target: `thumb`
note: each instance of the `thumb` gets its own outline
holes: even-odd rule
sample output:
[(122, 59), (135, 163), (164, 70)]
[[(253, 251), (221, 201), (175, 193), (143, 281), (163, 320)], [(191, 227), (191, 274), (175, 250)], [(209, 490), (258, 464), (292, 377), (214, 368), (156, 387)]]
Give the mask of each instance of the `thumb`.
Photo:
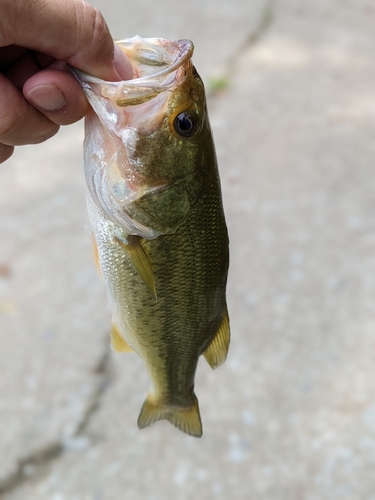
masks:
[(81, 0), (24, 0), (20, 2), (13, 0), (0, 0), (0, 46), (16, 45), (45, 53), (58, 60), (62, 60), (79, 69), (102, 79), (111, 80), (128, 79), (132, 77), (132, 69), (129, 61), (123, 52), (115, 47), (107, 25), (101, 13), (91, 5)]

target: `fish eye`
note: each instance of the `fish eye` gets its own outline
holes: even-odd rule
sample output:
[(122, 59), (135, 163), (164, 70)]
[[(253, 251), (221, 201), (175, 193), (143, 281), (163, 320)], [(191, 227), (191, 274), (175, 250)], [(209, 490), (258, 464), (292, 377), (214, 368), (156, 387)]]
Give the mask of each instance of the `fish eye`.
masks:
[(186, 112), (183, 112), (175, 117), (173, 124), (176, 131), (180, 136), (187, 138), (192, 137), (198, 129), (198, 125), (196, 117), (191, 114)]

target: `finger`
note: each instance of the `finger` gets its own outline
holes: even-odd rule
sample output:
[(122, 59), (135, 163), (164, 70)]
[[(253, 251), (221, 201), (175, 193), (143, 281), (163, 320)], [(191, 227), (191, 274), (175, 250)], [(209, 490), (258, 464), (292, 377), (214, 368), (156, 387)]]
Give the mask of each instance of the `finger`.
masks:
[(27, 52), (7, 68), (3, 73), (13, 84), (18, 90), (22, 90), (24, 84), (29, 78), (40, 70), (40, 68), (33, 55), (31, 52)]
[(44, 69), (51, 65), (54, 60), (54, 58), (43, 53), (41, 52), (35, 51), (34, 50), (33, 55), (36, 61), (41, 69)]
[[(104, 18), (99, 11), (82, 0), (67, 0), (56, 2), (56, 0), (25, 0), (21, 3), (13, 0), (1, 0), (0, 5), (0, 46), (15, 44), (45, 53), (57, 59), (62, 60), (86, 72), (107, 80), (118, 80), (126, 77), (131, 78), (132, 72), (130, 62), (127, 68), (127, 75), (120, 75), (115, 66), (114, 44)], [(128, 60), (124, 54), (117, 53), (117, 57), (121, 57), (123, 63)]]
[(56, 134), (59, 128), (55, 123), (53, 123), (24, 99), (22, 92), (18, 91), (6, 77), (0, 74), (0, 107), (1, 111), (0, 130), (0, 143), (11, 146), (40, 143)]
[(28, 49), (23, 47), (19, 47), (15, 45), (10, 45), (12, 46), (0, 47), (0, 70), (2, 70), (25, 54), (28, 50)]
[(3, 144), (0, 143), (0, 163), (2, 163), (9, 159), (12, 155), (14, 151), (14, 147)]
[[(55, 62), (47, 70), (40, 71), (27, 80), (23, 88), (23, 92), (26, 98), (32, 105), (36, 107), (51, 121), (59, 125), (65, 125), (73, 123), (82, 118), (88, 112), (88, 103), (80, 85), (74, 77), (68, 72), (66, 64)], [(62, 69), (54, 69), (59, 66)]]

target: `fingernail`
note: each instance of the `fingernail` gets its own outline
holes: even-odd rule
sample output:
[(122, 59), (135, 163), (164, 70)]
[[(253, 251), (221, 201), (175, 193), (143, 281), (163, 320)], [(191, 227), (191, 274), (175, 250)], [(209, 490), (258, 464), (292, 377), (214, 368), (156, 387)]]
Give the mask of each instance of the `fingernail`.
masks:
[(58, 111), (66, 105), (66, 100), (64, 95), (53, 83), (48, 85), (42, 85), (35, 87), (26, 94), (27, 98), (29, 99), (32, 104), (41, 109), (47, 111)]
[(134, 74), (133, 69), (131, 63), (129, 59), (121, 49), (118, 45), (115, 44), (114, 53), (114, 64), (118, 74), (121, 79), (126, 80), (132, 79)]

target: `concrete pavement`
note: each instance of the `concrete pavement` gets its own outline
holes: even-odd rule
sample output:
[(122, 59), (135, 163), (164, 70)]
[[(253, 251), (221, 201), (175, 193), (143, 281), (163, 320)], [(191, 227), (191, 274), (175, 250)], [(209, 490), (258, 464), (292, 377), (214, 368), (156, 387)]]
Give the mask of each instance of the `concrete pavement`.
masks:
[(375, 97), (374, 31), (375, 9), (371, 2), (353, 0), (253, 2), (196, 1), (182, 4), (164, 0), (160, 6), (146, 0), (123, 7), (117, 1), (99, 3), (116, 37), (138, 35), (193, 38), (197, 52), (194, 60), (210, 91), (211, 79), (224, 76), (230, 87), (218, 93), (210, 92), (209, 109), (217, 147), (231, 246), (231, 265), (228, 294), (233, 339), (227, 364), (214, 372), (201, 360), (196, 381), (205, 433), (201, 441), (182, 435), (165, 421), (139, 432), (135, 422), (149, 384), (146, 374), (136, 355), (116, 355), (108, 351), (109, 315), (103, 289), (93, 267), (84, 201), (84, 181), (80, 168), (82, 123), (65, 129), (43, 146), (23, 148), (0, 169), (1, 244), (0, 249), (0, 363), (3, 375), (0, 382), (0, 486), (4, 500), (37, 500), (250, 499), (272, 500), (375, 499), (375, 428), (375, 179), (374, 175)]

